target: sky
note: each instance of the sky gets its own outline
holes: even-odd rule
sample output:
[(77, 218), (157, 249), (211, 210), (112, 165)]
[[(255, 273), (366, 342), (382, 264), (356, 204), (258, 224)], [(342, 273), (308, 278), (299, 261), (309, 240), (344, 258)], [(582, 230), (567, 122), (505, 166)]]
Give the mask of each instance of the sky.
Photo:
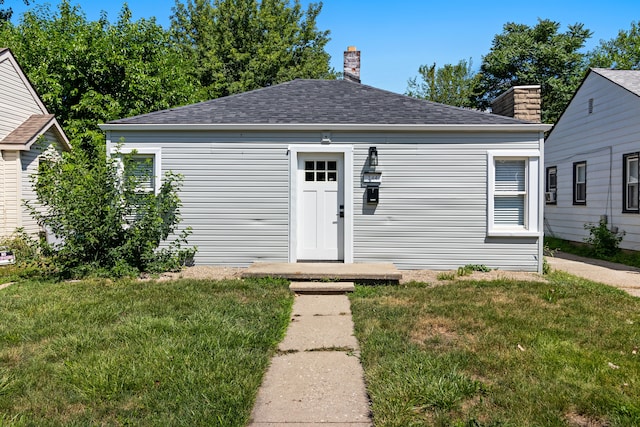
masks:
[[(341, 72), (343, 68), (343, 52), (351, 45), (361, 51), (361, 83), (398, 93), (405, 93), (409, 79), (418, 75), (418, 68), (424, 64), (457, 64), (461, 59), (471, 60), (473, 69), (478, 70), (484, 55), (489, 52), (494, 36), (501, 33), (505, 23), (512, 22), (534, 26), (538, 19), (550, 19), (561, 24), (560, 32), (565, 32), (569, 24), (582, 23), (594, 33), (584, 48), (591, 51), (602, 40), (615, 38), (620, 30), (629, 30), (631, 22), (640, 22), (640, 0), (538, 0), (522, 1), (438, 0), (324, 0), (322, 10), (317, 20), (319, 30), (329, 30), (331, 40), (325, 48), (331, 56), (331, 66)], [(155, 17), (159, 24), (168, 28), (175, 0), (127, 0), (134, 19)], [(72, 4), (79, 5), (90, 21), (98, 19), (102, 10), (106, 11), (109, 21), (116, 21), (124, 1), (72, 0)], [(23, 11), (49, 3), (55, 10), (58, 0), (31, 0), (31, 6), (25, 6), (21, 0), (5, 0), (4, 7), (11, 6), (14, 11), (13, 21), (17, 23)], [(304, 8), (311, 0), (301, 0)]]

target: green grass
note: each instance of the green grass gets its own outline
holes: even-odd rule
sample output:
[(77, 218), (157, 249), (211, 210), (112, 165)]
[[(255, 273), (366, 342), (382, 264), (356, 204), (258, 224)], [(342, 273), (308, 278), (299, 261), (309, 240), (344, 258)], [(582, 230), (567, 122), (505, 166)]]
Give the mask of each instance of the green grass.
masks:
[(458, 281), (446, 286), (415, 283), (397, 287), (358, 287), (351, 297), (356, 333), (361, 345), (363, 365), (376, 426), (640, 426), (640, 300), (616, 289), (557, 272), (548, 276), (549, 284), (511, 281), (479, 282)]
[(545, 246), (547, 247), (552, 251), (559, 251), (590, 258), (594, 258), (640, 268), (640, 252), (624, 250), (620, 250), (612, 256), (598, 256), (589, 245), (580, 243), (567, 241), (562, 239), (551, 237), (544, 237)]
[(0, 291), (0, 426), (9, 425), (83, 426), (88, 425), (204, 425), (239, 426), (247, 423), (256, 393), (269, 361), (287, 326), (293, 299), (283, 281), (206, 281), (184, 280), (161, 282), (116, 281), (95, 281), (70, 283), (38, 282), (22, 282)]

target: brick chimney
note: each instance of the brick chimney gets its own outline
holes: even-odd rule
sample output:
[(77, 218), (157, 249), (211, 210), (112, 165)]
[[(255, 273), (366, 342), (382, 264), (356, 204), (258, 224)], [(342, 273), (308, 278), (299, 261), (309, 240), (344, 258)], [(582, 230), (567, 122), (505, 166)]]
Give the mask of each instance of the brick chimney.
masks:
[(515, 86), (511, 88), (492, 101), (492, 113), (532, 122), (541, 123), (541, 85), (528, 85), (526, 86)]
[(361, 83), (360, 76), (360, 51), (357, 50), (355, 46), (349, 46), (344, 53), (344, 71), (343, 76), (344, 80), (353, 81), (351, 82)]

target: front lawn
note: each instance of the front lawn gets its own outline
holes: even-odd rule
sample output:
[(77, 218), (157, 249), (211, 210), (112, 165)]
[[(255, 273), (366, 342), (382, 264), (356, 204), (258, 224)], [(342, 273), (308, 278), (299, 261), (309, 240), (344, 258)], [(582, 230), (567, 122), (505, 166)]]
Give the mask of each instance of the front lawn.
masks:
[(640, 426), (640, 300), (616, 289), (557, 272), (548, 276), (549, 284), (511, 281), (480, 282), (460, 281), (450, 285), (434, 286), (416, 283), (395, 287), (358, 287), (351, 297), (356, 333), (361, 345), (363, 365), (376, 426)]
[(213, 281), (179, 280), (170, 282), (106, 281), (84, 281), (72, 283), (36, 282), (18, 283), (0, 291), (0, 425), (134, 425), (241, 426), (247, 423), (256, 393), (269, 361), (288, 324), (293, 298), (284, 281)]

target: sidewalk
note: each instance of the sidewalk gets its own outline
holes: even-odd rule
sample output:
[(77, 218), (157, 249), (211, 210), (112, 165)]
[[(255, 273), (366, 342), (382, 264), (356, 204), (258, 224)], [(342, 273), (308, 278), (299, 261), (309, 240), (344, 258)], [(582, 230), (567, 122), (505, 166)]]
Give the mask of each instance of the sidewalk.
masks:
[(640, 269), (616, 263), (588, 258), (562, 252), (558, 252), (553, 256), (545, 257), (552, 269), (563, 271), (590, 280), (610, 285), (626, 291), (633, 296), (640, 297)]
[(349, 301), (347, 295), (296, 295), (291, 323), (279, 348), (279, 354), (273, 357), (258, 394), (249, 425), (257, 427), (276, 426), (294, 427), (327, 424), (334, 426), (372, 426), (369, 403), (365, 388), (363, 372), (359, 359), (358, 343), (353, 334), (353, 325)]

